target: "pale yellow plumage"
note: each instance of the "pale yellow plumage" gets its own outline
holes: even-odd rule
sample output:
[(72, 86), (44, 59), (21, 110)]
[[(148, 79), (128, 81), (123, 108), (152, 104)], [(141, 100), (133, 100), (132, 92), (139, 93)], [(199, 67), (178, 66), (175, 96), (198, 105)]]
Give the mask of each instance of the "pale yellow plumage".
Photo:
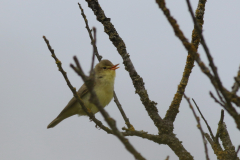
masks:
[[(114, 84), (115, 76), (115, 71), (118, 67), (117, 68), (118, 64), (114, 65), (108, 60), (102, 60), (96, 65), (94, 69), (95, 73), (95, 84), (94, 89), (101, 105), (104, 107), (109, 104), (111, 100), (113, 97)], [(87, 114), (83, 111), (81, 106), (74, 97), (73, 97), (62, 111), (47, 127), (47, 128), (51, 128), (55, 126), (63, 120), (67, 118), (76, 114), (80, 115), (79, 116), (85, 115)], [(90, 108), (93, 114), (94, 114), (98, 112), (98, 110), (96, 106), (89, 102), (90, 94), (87, 88), (84, 83), (78, 91), (78, 93), (83, 101), (85, 105), (89, 110)]]

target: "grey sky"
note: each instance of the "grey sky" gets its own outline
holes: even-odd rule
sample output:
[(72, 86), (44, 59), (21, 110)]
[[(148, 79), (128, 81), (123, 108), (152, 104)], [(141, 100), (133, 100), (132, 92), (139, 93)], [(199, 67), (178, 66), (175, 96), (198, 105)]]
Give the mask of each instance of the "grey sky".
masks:
[[(135, 91), (130, 78), (124, 68), (121, 58), (103, 30), (102, 26), (97, 20), (85, 1), (41, 0), (29, 1), (1, 0), (0, 17), (1, 21), (0, 30), (0, 106), (0, 160), (26, 160), (30, 159), (37, 160), (77, 160), (81, 159), (88, 160), (113, 160), (134, 159), (115, 136), (106, 134), (104, 131), (96, 129), (94, 122), (89, 122), (89, 118), (75, 116), (65, 120), (52, 129), (46, 129), (47, 125), (56, 117), (69, 101), (72, 95), (57, 67), (42, 37), (44, 35), (48, 38), (57, 56), (61, 61), (73, 85), (78, 88), (82, 85), (82, 81), (68, 65), (73, 62), (72, 57), (76, 54), (86, 73), (89, 71), (92, 51), (92, 47), (82, 18), (77, 3), (81, 3), (90, 24), (88, 25), (97, 27), (97, 44), (100, 54), (114, 63), (120, 63), (120, 67), (117, 71), (115, 90), (122, 105), (131, 122), (137, 130), (143, 130), (156, 135), (157, 130), (148, 116)], [(154, 1), (120, 0), (100, 0), (99, 2), (106, 14), (111, 20), (119, 34), (125, 42), (130, 57), (137, 71), (144, 81), (151, 100), (156, 101), (160, 115), (164, 116), (173, 98), (182, 75), (187, 53), (180, 41), (176, 38), (172, 29), (163, 14)], [(236, 76), (240, 61), (239, 47), (240, 37), (239, 7), (240, 1), (229, 0), (227, 1), (207, 1), (204, 19), (204, 35), (213, 57), (224, 85), (229, 89), (233, 83), (233, 77)], [(207, 77), (202, 74), (197, 64), (193, 70), (186, 91), (187, 96), (195, 99), (215, 134), (220, 116), (221, 108), (209, 97), (209, 90), (214, 91)], [(205, 158), (203, 145), (200, 133), (196, 126), (196, 122), (184, 98), (174, 125), (174, 132), (186, 148), (197, 160), (201, 160)], [(165, 159), (168, 154), (171, 160), (179, 159), (167, 145), (161, 145), (136, 137), (128, 137), (137, 150), (148, 160)], [(193, 24), (185, 1), (168, 0), (167, 4), (172, 14), (179, 24), (186, 37), (191, 40)], [(240, 145), (239, 132), (232, 118), (225, 112), (225, 120), (234, 146)], [(116, 121), (119, 130), (124, 126), (124, 122), (116, 106), (113, 101), (105, 108)], [(199, 52), (206, 65), (208, 64), (201, 46)], [(217, 159), (209, 145), (208, 144), (211, 160)], [(198, 0), (191, 0), (192, 6), (195, 11)], [(106, 124), (99, 112), (96, 116)], [(205, 132), (209, 132), (202, 121), (201, 121)]]

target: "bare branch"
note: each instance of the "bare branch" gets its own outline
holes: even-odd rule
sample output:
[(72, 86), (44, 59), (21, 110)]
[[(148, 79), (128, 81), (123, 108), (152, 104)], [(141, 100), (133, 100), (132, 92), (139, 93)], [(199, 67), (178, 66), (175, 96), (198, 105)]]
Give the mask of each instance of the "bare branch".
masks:
[(235, 150), (235, 148), (232, 143), (229, 135), (227, 129), (226, 124), (223, 122), (219, 124), (220, 128), (219, 136), (226, 151), (227, 150)]
[(236, 155), (235, 148), (232, 143), (229, 135), (227, 129), (226, 124), (223, 122), (219, 124), (219, 129), (218, 127), (219, 132), (219, 136), (222, 142), (223, 146), (225, 150), (224, 149), (224, 154), (221, 156), (225, 157), (223, 158), (224, 160), (227, 159), (239, 160), (240, 159), (236, 157), (237, 153)]
[[(220, 132), (220, 128), (219, 126), (215, 137), (214, 139), (213, 139), (215, 143), (219, 144), (218, 137), (219, 139)], [(221, 115), (220, 120), (218, 124), (220, 125), (218, 126), (222, 125), (224, 117), (224, 110), (221, 110)]]
[[(189, 10), (191, 14), (191, 16), (193, 20), (194, 24), (196, 27), (198, 31), (198, 33), (201, 38), (201, 43), (204, 49), (207, 56), (209, 62), (209, 66), (210, 66), (212, 71), (214, 75), (214, 80), (215, 78), (216, 85), (214, 85), (215, 88), (220, 91), (223, 96), (225, 100), (225, 108), (227, 108), (228, 113), (233, 117), (237, 125), (239, 130), (240, 130), (240, 116), (237, 112), (235, 108), (233, 107), (231, 103), (231, 99), (229, 98), (229, 94), (225, 92), (225, 88), (224, 88), (220, 79), (217, 71), (217, 67), (215, 65), (213, 61), (213, 59), (208, 48), (203, 35), (202, 36), (202, 31), (198, 24), (198, 23), (195, 18), (193, 14), (193, 13), (189, 0), (186, 0), (188, 5)], [(223, 101), (220, 96), (221, 101)]]
[(240, 68), (239, 66), (238, 75), (235, 77), (234, 78), (235, 82), (233, 86), (232, 87), (232, 93), (235, 94), (236, 94), (237, 90), (238, 91), (240, 84)]
[(214, 144), (214, 142), (211, 138), (208, 133), (205, 133), (204, 135), (212, 147)]
[(209, 93), (210, 95), (215, 101), (217, 103), (227, 110), (228, 108), (224, 105), (226, 104), (223, 104), (215, 97), (211, 91)]
[(166, 156), (168, 157), (164, 160), (169, 160), (169, 156)]
[(127, 131), (122, 133), (124, 134), (122, 135), (127, 136), (137, 136), (142, 138), (147, 139), (159, 144), (165, 144), (169, 146), (179, 158), (181, 160), (193, 160), (193, 158), (190, 153), (185, 150), (183, 146), (181, 140), (180, 142), (178, 138), (176, 138), (176, 135), (172, 133), (166, 134), (153, 135), (143, 131), (130, 131), (126, 129), (123, 129)]
[[(164, 119), (171, 120), (169, 121), (174, 121), (179, 111), (179, 107), (182, 100), (182, 97), (185, 91), (192, 69), (194, 66), (194, 54), (191, 54), (193, 53), (189, 51), (187, 58), (186, 64), (184, 70), (180, 83), (172, 101), (166, 114)], [(196, 17), (198, 21), (202, 28), (203, 23), (203, 19), (204, 15), (205, 7), (206, 0), (200, 0), (198, 4), (198, 6), (196, 10)], [(195, 27), (192, 33), (192, 42), (191, 40), (192, 47), (193, 47), (197, 50), (199, 45), (200, 39), (200, 38), (198, 35), (196, 28)], [(171, 16), (167, 18), (174, 27), (175, 33), (176, 33), (178, 37), (182, 37), (180, 38), (185, 41), (184, 35), (183, 35), (181, 30), (179, 28), (177, 29), (178, 26), (173, 22), (175, 21)], [(166, 12), (165, 16), (167, 14)]]
[(189, 105), (189, 106), (191, 109), (198, 124), (197, 126), (201, 133), (204, 145), (206, 157), (207, 160), (211, 160), (209, 158), (207, 146), (207, 142), (204, 136), (204, 133), (202, 128), (201, 125), (199, 117), (197, 116), (195, 111), (188, 97), (184, 94), (184, 97), (187, 101)]
[(219, 124), (222, 124), (224, 119), (224, 110), (222, 108), (221, 113), (221, 118), (220, 116)]
[(184, 35), (182, 31), (180, 30), (179, 25), (178, 25), (176, 20), (172, 17), (168, 8), (166, 7), (165, 0), (156, 0), (156, 2), (163, 12), (169, 22), (173, 28), (174, 31), (176, 36), (180, 39), (184, 46), (190, 54), (192, 54), (193, 57), (195, 57), (196, 51), (197, 51), (195, 47), (190, 43), (189, 43), (187, 39)]
[(237, 155), (240, 149), (240, 145), (239, 144), (237, 151), (236, 150), (236, 154), (235, 158), (237, 159)]
[[(221, 160), (231, 159), (232, 160), (239, 160), (236, 155), (235, 148), (232, 144), (230, 137), (226, 128), (226, 126), (224, 122), (223, 123), (224, 117), (224, 110), (221, 110), (221, 116), (219, 121), (218, 126), (217, 132), (215, 137), (210, 143), (214, 152), (217, 156), (218, 159)], [(224, 147), (224, 151), (222, 148), (219, 143), (218, 138), (220, 137), (221, 140)], [(208, 138), (208, 142), (210, 137)], [(205, 136), (207, 137), (206, 134)]]
[(102, 57), (103, 56), (99, 55), (98, 50), (96, 44), (93, 43), (94, 40), (90, 29), (88, 23), (88, 21), (85, 14), (84, 15), (84, 10), (82, 8), (80, 3), (78, 3), (79, 7), (81, 11), (81, 14), (85, 22), (86, 26), (85, 28), (86, 28), (89, 34), (90, 40), (91, 38), (91, 43), (94, 47), (95, 51), (95, 55), (96, 55), (99, 61), (101, 61)]
[(117, 97), (115, 91), (114, 93), (114, 101), (116, 104), (125, 122), (125, 123), (127, 126), (129, 130), (134, 131), (135, 130), (133, 126), (130, 122), (125, 113)]
[[(206, 44), (205, 40), (202, 34), (202, 30), (199, 25), (193, 13), (191, 5), (189, 0), (186, 0), (187, 2), (188, 7), (192, 18), (195, 26), (196, 26), (197, 30), (198, 33), (201, 38), (201, 43), (205, 51), (207, 56), (210, 63), (210, 66), (214, 74), (216, 81), (218, 85), (218, 88), (221, 92), (225, 98), (227, 102), (229, 106), (231, 106), (230, 101), (227, 100), (229, 99), (226, 99), (226, 96), (224, 92), (223, 87), (218, 74), (217, 72), (217, 68), (214, 63), (213, 60), (213, 59)], [(220, 96), (219, 98), (221, 99)]]
[(193, 98), (192, 99), (200, 114), (205, 123), (206, 124), (212, 138), (213, 140), (214, 138), (214, 136), (212, 132), (211, 128), (208, 124), (208, 123), (201, 112), (198, 106)]
[(93, 73), (94, 71), (94, 64), (96, 52), (96, 46), (95, 48), (96, 44), (96, 29), (97, 28), (93, 27), (94, 37), (92, 44), (93, 43), (92, 47), (93, 45), (93, 51), (92, 58), (91, 69), (90, 73), (92, 73), (90, 75), (95, 73)]

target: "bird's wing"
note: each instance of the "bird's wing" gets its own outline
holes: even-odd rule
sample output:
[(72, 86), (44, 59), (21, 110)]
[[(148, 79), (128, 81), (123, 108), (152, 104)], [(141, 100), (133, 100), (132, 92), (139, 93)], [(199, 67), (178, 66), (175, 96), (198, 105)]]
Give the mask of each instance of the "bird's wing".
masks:
[(88, 92), (88, 90), (85, 84), (84, 83), (78, 91), (78, 95), (79, 93), (80, 98), (83, 98), (85, 94), (86, 95)]
[[(77, 104), (77, 100), (74, 96), (69, 102), (67, 105), (62, 111), (59, 115), (58, 117), (68, 110), (72, 108), (73, 107), (76, 102)], [(78, 91), (79, 92), (77, 92), (81, 99), (82, 98), (88, 93), (88, 90), (85, 84), (83, 84)]]
[[(78, 103), (76, 98), (74, 96), (69, 102), (67, 105), (55, 119), (49, 124), (47, 128), (51, 128), (55, 126), (63, 120), (67, 118), (76, 114), (77, 114), (78, 109), (75, 104)], [(88, 90), (85, 84), (83, 84), (80, 89), (79, 89), (77, 93), (78, 93), (81, 98), (83, 98), (88, 92)]]

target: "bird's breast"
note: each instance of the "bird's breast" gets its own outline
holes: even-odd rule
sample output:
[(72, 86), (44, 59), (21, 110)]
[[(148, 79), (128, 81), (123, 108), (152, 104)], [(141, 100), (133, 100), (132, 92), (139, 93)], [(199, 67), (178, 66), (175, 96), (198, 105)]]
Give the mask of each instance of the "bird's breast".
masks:
[(99, 86), (96, 86), (95, 91), (101, 105), (104, 107), (109, 104), (111, 100), (113, 97), (113, 92), (114, 88), (113, 84), (109, 83), (106, 83)]

